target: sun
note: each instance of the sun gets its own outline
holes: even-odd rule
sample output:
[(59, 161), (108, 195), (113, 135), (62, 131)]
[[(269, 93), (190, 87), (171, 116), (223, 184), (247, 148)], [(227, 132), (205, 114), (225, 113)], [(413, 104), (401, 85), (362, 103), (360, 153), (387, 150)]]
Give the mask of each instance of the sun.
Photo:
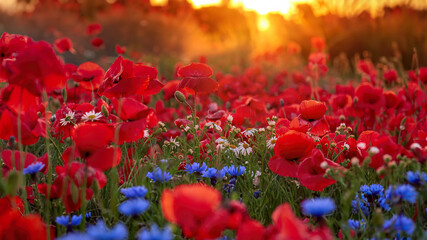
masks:
[(262, 15), (258, 18), (258, 21), (257, 26), (260, 31), (265, 31), (270, 27), (270, 23), (266, 16)]
[[(291, 0), (262, 0), (264, 1), (258, 0), (233, 0), (235, 1), (231, 1), (231, 6), (241, 6), (245, 9), (248, 10), (252, 10), (262, 15), (269, 13), (275, 12), (280, 13), (285, 15), (289, 13), (290, 13), (291, 10), (293, 6), (293, 1)], [(193, 0), (196, 1), (198, 0)]]

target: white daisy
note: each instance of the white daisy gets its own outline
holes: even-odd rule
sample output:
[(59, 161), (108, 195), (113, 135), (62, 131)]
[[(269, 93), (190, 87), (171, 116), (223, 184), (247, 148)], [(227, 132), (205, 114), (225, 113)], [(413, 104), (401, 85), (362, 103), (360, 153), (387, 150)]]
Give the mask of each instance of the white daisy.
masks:
[(230, 150), (235, 153), (236, 157), (238, 157), (240, 152), (240, 148), (234, 145), (235, 144), (230, 144), (229, 146), (229, 150)]
[(75, 116), (74, 118), (75, 113), (74, 112), (70, 110), (65, 116), (65, 118), (60, 119), (60, 122), (62, 126), (65, 126), (71, 123), (75, 120)]
[(151, 135), (150, 134), (148, 130), (144, 130), (144, 136), (142, 137), (147, 138)]
[(169, 141), (173, 146), (174, 144), (174, 147), (179, 147), (180, 145), (180, 144), (177, 140), (176, 142), (176, 138), (172, 138), (172, 136)]
[(267, 141), (267, 148), (270, 149), (274, 149), (276, 141), (278, 140), (276, 139), (278, 138), (274, 137), (272, 138)]
[(239, 144), (239, 152), (243, 155), (245, 156), (251, 154), (253, 151), (249, 144), (246, 142), (242, 142), (240, 143)]
[(245, 137), (250, 137), (254, 136), (254, 133), (257, 132), (257, 129), (253, 128), (247, 128), (246, 130), (241, 133), (243, 133)]
[(98, 120), (102, 117), (102, 113), (100, 112), (95, 112), (95, 110), (93, 110), (88, 112), (87, 112), (83, 115), (81, 119), (85, 122), (89, 121), (93, 122)]
[(213, 122), (209, 122), (204, 125), (209, 127), (209, 129), (213, 129), (214, 128), (218, 131), (222, 132), (222, 128), (217, 124)]

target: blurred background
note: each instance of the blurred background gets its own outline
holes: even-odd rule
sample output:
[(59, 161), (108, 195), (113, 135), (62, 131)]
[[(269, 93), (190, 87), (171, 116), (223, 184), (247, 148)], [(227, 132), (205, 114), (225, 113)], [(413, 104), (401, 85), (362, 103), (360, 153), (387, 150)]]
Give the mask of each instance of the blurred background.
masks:
[[(358, 59), (369, 59), (374, 62), (393, 61), (406, 70), (413, 68), (413, 52), (417, 51), (420, 65), (427, 65), (427, 0), (421, 0), (243, 0), (73, 0), (0, 0), (0, 33), (4, 32), (28, 35), (36, 40), (45, 40), (52, 43), (58, 38), (69, 37), (73, 42), (76, 52), (63, 54), (67, 62), (78, 64), (90, 60), (96, 61), (102, 66), (108, 66), (117, 55), (116, 44), (126, 48), (126, 57), (139, 61), (152, 63), (167, 75), (172, 76), (176, 62), (205, 61), (226, 72), (236, 67), (242, 69), (256, 63), (261, 59), (268, 61), (288, 61), (288, 65), (292, 65), (286, 55), (295, 54), (306, 60), (316, 43), (325, 41), (330, 63), (345, 71), (351, 71)], [(105, 42), (96, 48), (91, 42), (95, 38), (87, 33), (87, 26), (97, 22), (103, 27), (98, 36)]]

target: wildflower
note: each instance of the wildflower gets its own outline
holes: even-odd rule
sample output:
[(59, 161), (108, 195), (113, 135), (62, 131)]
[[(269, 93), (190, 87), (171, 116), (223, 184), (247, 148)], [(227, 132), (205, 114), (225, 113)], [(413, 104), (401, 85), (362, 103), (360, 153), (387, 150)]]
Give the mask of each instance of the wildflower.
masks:
[(242, 142), (244, 143), (240, 142), (238, 148), (239, 148), (239, 152), (244, 156), (251, 154), (253, 151), (249, 144), (246, 142)]
[(75, 113), (73, 111), (69, 110), (70, 111), (66, 114), (64, 118), (60, 119), (60, 122), (62, 126), (65, 126), (69, 124), (73, 124), (75, 119)]
[(193, 90), (198, 93), (210, 93), (215, 92), (218, 87), (218, 83), (214, 80), (209, 77), (213, 74), (212, 70), (208, 65), (201, 63), (192, 63), (192, 64), (179, 68), (176, 74), (183, 79), (180, 82), (177, 87), (177, 90), (180, 90), (184, 88), (189, 88)]
[(85, 121), (89, 121), (93, 122), (98, 120), (102, 117), (102, 113), (100, 112), (95, 112), (95, 110), (94, 110), (87, 112), (83, 115), (81, 119), (83, 120), (81, 121), (87, 122)]
[(260, 191), (256, 190), (258, 191), (254, 191), (253, 195), (255, 199), (258, 199), (260, 195)]
[(361, 185), (360, 190), (361, 194), (356, 196), (355, 200), (352, 201), (353, 212), (356, 213), (359, 211), (359, 206), (365, 216), (369, 215), (371, 208), (369, 207), (374, 207), (378, 206), (387, 211), (389, 211), (391, 207), (387, 204), (386, 199), (384, 193), (384, 187), (378, 184), (373, 184), (369, 186), (367, 185)]
[(270, 139), (267, 141), (267, 148), (271, 150), (272, 149), (274, 149), (277, 139), (278, 138), (274, 137)]
[(180, 145), (180, 144), (177, 140), (176, 142), (176, 138), (172, 138), (172, 136), (169, 141), (173, 146), (173, 148), (179, 147)]
[(196, 163), (188, 164), (185, 166), (185, 170), (190, 174), (195, 173), (202, 174), (207, 168), (207, 167), (206, 163), (202, 163), (200, 166), (200, 164), (195, 162)]
[(366, 143), (362, 142), (359, 142), (357, 145), (358, 148), (362, 150), (366, 149)]
[(172, 177), (172, 176), (169, 172), (163, 171), (159, 168), (157, 167), (156, 169), (151, 172), (148, 172), (146, 176), (155, 182), (165, 182), (169, 181)]
[(136, 187), (124, 188), (120, 190), (122, 194), (126, 196), (128, 198), (143, 198), (146, 194), (149, 191), (143, 186), (134, 186)]
[(219, 149), (223, 149), (224, 148), (228, 145), (229, 145), (229, 143), (227, 139), (228, 138), (223, 137), (219, 137), (221, 138), (216, 139), (215, 143), (217, 144), (217, 148)]
[(241, 133), (246, 137), (251, 137), (255, 135), (253, 134), (257, 132), (257, 129), (253, 128), (247, 128), (246, 130)]
[(233, 152), (236, 156), (237, 157), (239, 156), (240, 152), (240, 148), (239, 148), (233, 144), (230, 144), (229, 146), (229, 150)]
[(243, 166), (238, 166), (237, 168), (233, 165), (229, 166), (227, 166), (223, 168), (224, 171), (232, 177), (236, 178), (235, 177), (243, 175), (245, 172), (246, 174), (246, 168)]
[(123, 202), (123, 203), (119, 205), (118, 209), (121, 214), (128, 216), (137, 216), (143, 213), (147, 210), (149, 206), (149, 202), (148, 201), (141, 198), (133, 198)]
[(359, 230), (364, 230), (366, 225), (366, 224), (363, 219), (359, 221), (358, 220), (350, 219), (348, 221), (348, 225), (351, 229), (356, 231)]
[(30, 165), (25, 168), (24, 168), (23, 172), (24, 176), (26, 174), (34, 174), (42, 170), (45, 166), (46, 165), (41, 162), (37, 162), (30, 164)]
[(386, 231), (389, 230), (393, 230), (397, 232), (405, 232), (410, 235), (412, 234), (415, 229), (415, 226), (413, 221), (409, 218), (401, 214), (402, 215), (395, 215), (390, 219), (385, 221), (382, 228)]
[(316, 198), (314, 199), (308, 199), (304, 200), (301, 204), (302, 212), (304, 215), (309, 216), (321, 217), (325, 215), (327, 215), (335, 211), (336, 207), (335, 203), (334, 202), (331, 198)]
[(254, 176), (253, 181), (253, 185), (258, 186), (260, 183), (260, 179), (261, 173), (260, 171), (256, 171), (254, 175), (252, 176)]
[(228, 115), (227, 117), (227, 121), (231, 123), (233, 120), (233, 116), (232, 115)]
[(56, 223), (60, 225), (66, 226), (67, 227), (76, 226), (80, 224), (82, 219), (82, 215), (72, 215), (74, 216), (62, 215), (64, 216), (56, 217)]
[(412, 203), (416, 203), (417, 193), (414, 187), (410, 185), (406, 184), (404, 185), (400, 185), (394, 188), (395, 187), (390, 186), (386, 192), (385, 194), (388, 201), (389, 200), (391, 203), (396, 204), (403, 202), (401, 201), (406, 201)]
[(222, 132), (223, 129), (217, 124), (213, 122), (209, 122), (204, 125), (209, 127), (209, 129), (215, 129), (217, 131)]
[(218, 171), (217, 169), (213, 168), (209, 168), (202, 173), (202, 177), (210, 178), (211, 179), (215, 178), (216, 179), (220, 179), (224, 177), (225, 175), (225, 170), (223, 169)]
[(417, 172), (408, 171), (406, 175), (406, 178), (408, 182), (412, 185), (418, 186), (423, 185), (427, 182), (427, 175), (426, 173), (417, 171)]
[(122, 240), (127, 239), (128, 235), (127, 229), (126, 228), (124, 224), (120, 223), (116, 224), (115, 226), (110, 229), (108, 229), (104, 222), (105, 221), (99, 220), (96, 225), (92, 225), (88, 227), (87, 228), (87, 233), (92, 239), (99, 240)]
[[(201, 236), (198, 234), (203, 234), (202, 229), (205, 230), (209, 224), (216, 224), (213, 226), (219, 226), (217, 222), (213, 221), (212, 217), (216, 209), (218, 209), (221, 203), (221, 193), (214, 188), (203, 184), (191, 184), (187, 185), (181, 185), (177, 186), (173, 189), (164, 189), (161, 195), (161, 207), (166, 220), (181, 227), (184, 236), (188, 238), (207, 239), (214, 239), (220, 236), (223, 229), (219, 229), (212, 232), (213, 236)], [(224, 219), (220, 219), (222, 222)]]
[(153, 224), (150, 230), (144, 230), (139, 233), (137, 237), (138, 237), (138, 240), (172, 240), (173, 238), (173, 236), (170, 227), (165, 227), (163, 231), (159, 229), (159, 227), (155, 224)]
[(300, 109), (301, 115), (304, 119), (308, 121), (312, 121), (317, 120), (323, 117), (327, 109), (325, 102), (321, 102), (313, 100), (305, 100), (300, 103)]

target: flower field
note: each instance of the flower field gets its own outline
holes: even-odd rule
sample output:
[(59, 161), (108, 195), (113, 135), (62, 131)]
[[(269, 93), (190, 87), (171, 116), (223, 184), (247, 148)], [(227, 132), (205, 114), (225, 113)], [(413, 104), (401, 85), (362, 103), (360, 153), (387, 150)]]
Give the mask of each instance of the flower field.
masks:
[(325, 40), (320, 37), (311, 37), (308, 57), (301, 60), (301, 46), (294, 41), (276, 51), (256, 55), (248, 66), (233, 66), (226, 70), (209, 63), (209, 58), (203, 56), (196, 60), (172, 63), (172, 74), (121, 45), (99, 36), (105, 29), (97, 22), (86, 25), (83, 30), (91, 49), (102, 49), (106, 44), (114, 45), (115, 54), (112, 58), (96, 57), (77, 63), (66, 60), (80, 50), (69, 37), (59, 37), (53, 41), (36, 40), (26, 35), (3, 32), (0, 41), (0, 239), (69, 239), (116, 240), (129, 239), (152, 240), (189, 239), (285, 240), (324, 239), (427, 239), (427, 68), (418, 63), (417, 52), (413, 54), (411, 71), (383, 59), (377, 62), (367, 57), (355, 61), (356, 76), (336, 77), (340, 67), (332, 63)]

